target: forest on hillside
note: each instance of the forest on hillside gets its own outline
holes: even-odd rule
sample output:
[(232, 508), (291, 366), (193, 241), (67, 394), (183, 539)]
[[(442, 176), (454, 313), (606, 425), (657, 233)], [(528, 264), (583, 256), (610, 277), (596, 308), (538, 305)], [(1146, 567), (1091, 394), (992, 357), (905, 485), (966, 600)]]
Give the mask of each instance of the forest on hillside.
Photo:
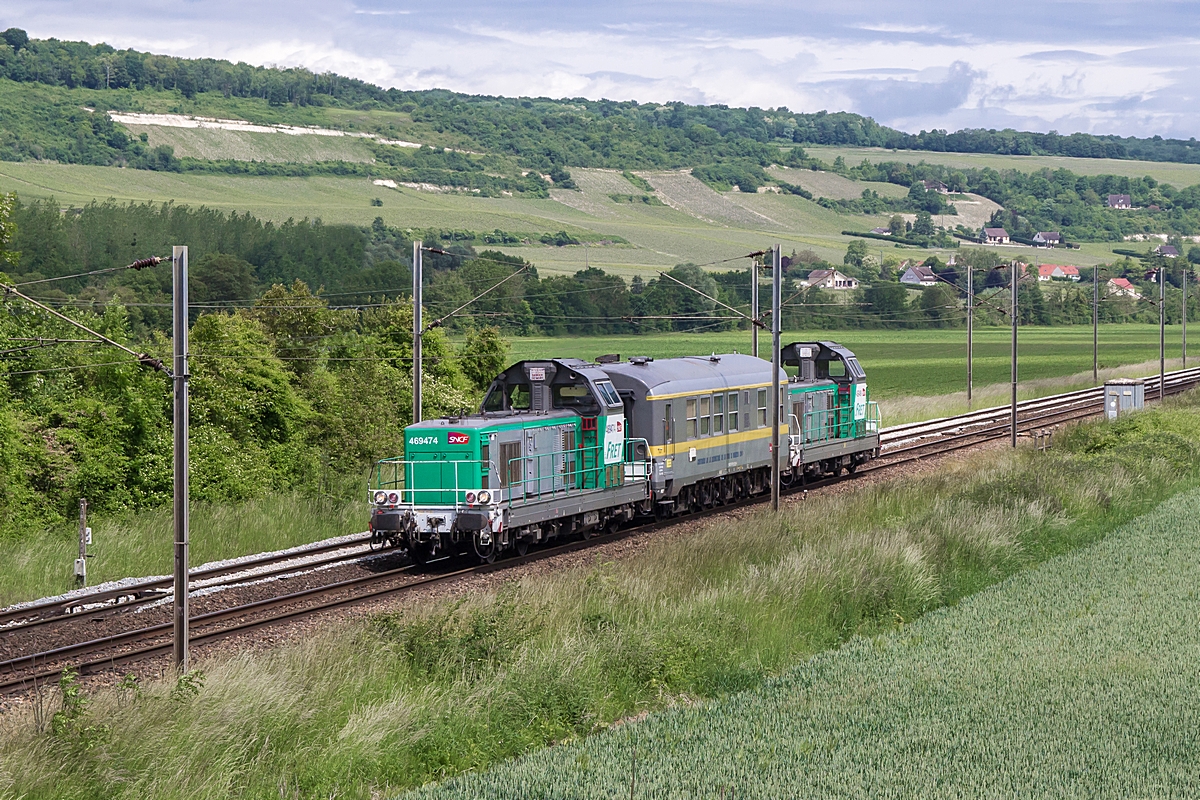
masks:
[[(214, 59), (188, 59), (113, 48), (105, 44), (32, 39), (20, 28), (0, 32), (0, 80), (103, 92), (95, 108), (134, 108), (138, 91), (166, 90), (188, 101), (203, 95), (256, 99), (268, 106), (329, 106), (400, 111), (437, 130), (452, 132), (487, 153), (517, 157), (524, 166), (545, 170), (553, 166), (595, 166), (629, 168), (682, 167), (744, 159), (763, 164), (763, 157), (777, 158), (779, 144), (829, 144), (956, 152), (1122, 158), (1200, 163), (1200, 143), (1188, 140), (986, 130), (904, 132), (883, 126), (868, 117), (846, 112), (798, 113), (783, 107), (770, 109), (585, 99), (513, 98), (467, 95), (440, 90), (414, 91), (387, 90), (360, 80), (298, 68), (260, 67)], [(0, 147), (3, 157), (35, 157), (31, 143), (8, 138)], [(108, 136), (110, 149), (123, 150), (107, 131), (97, 131), (98, 142)], [(80, 115), (61, 124), (85, 122)]]

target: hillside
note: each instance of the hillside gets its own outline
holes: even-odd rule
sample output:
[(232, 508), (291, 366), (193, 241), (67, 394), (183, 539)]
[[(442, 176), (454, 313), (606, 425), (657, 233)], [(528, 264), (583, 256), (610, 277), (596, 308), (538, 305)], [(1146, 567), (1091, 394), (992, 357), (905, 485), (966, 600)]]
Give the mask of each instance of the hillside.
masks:
[[(797, 113), (785, 108), (767, 109), (607, 100), (487, 97), (434, 90), (408, 92), (378, 87), (359, 80), (329, 73), (318, 75), (301, 68), (278, 69), (211, 59), (183, 59), (79, 42), (30, 39), (23, 30), (12, 28), (0, 34), (0, 80), (93, 93), (91, 108), (140, 109), (144, 92), (172, 94), (179, 113), (204, 113), (218, 107), (228, 109), (255, 99), (254, 119), (306, 116), (305, 124), (332, 123), (328, 110), (382, 110), (401, 115), (391, 126), (428, 127), (457, 142), (444, 144), (517, 157), (523, 165), (545, 169), (553, 166), (675, 168), (745, 158), (766, 166), (775, 146), (812, 144), (885, 147), (925, 151), (1049, 155), (1200, 163), (1200, 145), (1195, 141), (1125, 138), (1113, 136), (975, 130), (905, 133), (852, 113)], [(128, 157), (128, 149), (98, 133), (96, 147), (75, 148), (77, 163), (106, 163), (98, 159)], [(10, 134), (0, 147), (3, 158), (38, 158), (42, 142)], [(42, 122), (44, 135), (64, 123), (79, 128), (79, 116), (68, 110)], [(303, 109), (296, 115), (284, 109)]]

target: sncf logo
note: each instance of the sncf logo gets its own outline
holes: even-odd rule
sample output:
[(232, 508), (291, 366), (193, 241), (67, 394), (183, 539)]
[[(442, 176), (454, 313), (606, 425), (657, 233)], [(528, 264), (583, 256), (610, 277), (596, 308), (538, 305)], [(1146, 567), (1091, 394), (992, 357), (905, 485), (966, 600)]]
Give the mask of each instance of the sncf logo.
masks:
[(460, 432), (448, 432), (448, 444), (453, 445), (461, 445), (468, 444), (470, 439), (469, 434)]

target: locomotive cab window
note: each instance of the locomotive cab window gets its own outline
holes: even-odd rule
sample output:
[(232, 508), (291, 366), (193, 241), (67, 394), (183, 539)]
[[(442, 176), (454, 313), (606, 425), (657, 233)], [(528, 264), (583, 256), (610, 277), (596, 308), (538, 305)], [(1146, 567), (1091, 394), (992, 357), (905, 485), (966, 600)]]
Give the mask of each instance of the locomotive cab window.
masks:
[(848, 360), (849, 372), (855, 379), (860, 380), (865, 379), (865, 372), (855, 357)]
[(609, 407), (618, 407), (622, 406), (622, 402), (618, 393), (610, 381), (600, 381), (596, 383), (596, 387), (601, 397)]
[(826, 360), (820, 360), (816, 361), (817, 379), (826, 380), (832, 379), (841, 383), (847, 376), (846, 364), (839, 358), (834, 358)]
[(589, 413), (595, 413), (598, 409), (598, 405), (586, 381), (576, 383), (552, 385), (553, 409), (577, 409)]
[(530, 410), (532, 403), (532, 396), (530, 384), (519, 384), (505, 385), (501, 384), (494, 387), (486, 397), (483, 406), (483, 410), (491, 412), (500, 411), (505, 409), (518, 410)]

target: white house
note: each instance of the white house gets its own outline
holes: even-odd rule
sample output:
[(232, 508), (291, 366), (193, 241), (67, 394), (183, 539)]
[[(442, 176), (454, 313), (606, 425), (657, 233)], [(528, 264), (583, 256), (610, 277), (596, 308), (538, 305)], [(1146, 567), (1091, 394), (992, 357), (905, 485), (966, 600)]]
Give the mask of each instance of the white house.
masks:
[(1132, 208), (1132, 203), (1131, 196), (1126, 194), (1109, 194), (1107, 198), (1107, 207), (1115, 209), (1128, 209)]
[(1079, 281), (1080, 277), (1078, 269), (1075, 266), (1067, 265), (1044, 264), (1038, 266), (1038, 281), (1048, 281), (1056, 279), (1061, 280), (1066, 280)]
[(920, 265), (910, 266), (900, 278), (901, 283), (924, 286), (934, 286), (938, 281), (937, 277), (932, 268)]
[(1037, 232), (1032, 240), (1036, 246), (1054, 247), (1062, 242), (1060, 233), (1056, 232)]
[(856, 289), (859, 285), (859, 281), (836, 270), (828, 270), (823, 269), (812, 271), (806, 280), (801, 281), (801, 285), (841, 291)]
[(1171, 245), (1164, 244), (1159, 246), (1155, 251), (1156, 254), (1167, 258), (1176, 258), (1180, 256), (1178, 249)]
[(1003, 228), (983, 228), (982, 233), (982, 239), (985, 244), (1008, 244), (1010, 240), (1008, 232)]

